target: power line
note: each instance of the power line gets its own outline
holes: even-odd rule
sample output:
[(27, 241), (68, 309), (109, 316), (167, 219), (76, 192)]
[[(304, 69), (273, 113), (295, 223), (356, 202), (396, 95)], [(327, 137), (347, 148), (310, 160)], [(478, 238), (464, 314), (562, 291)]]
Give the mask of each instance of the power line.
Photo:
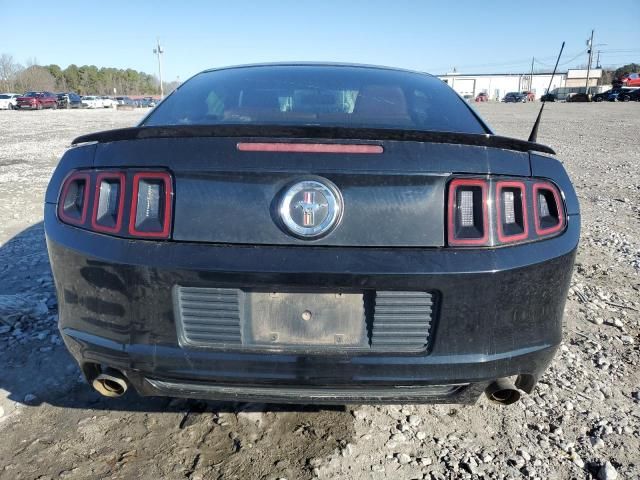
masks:
[[(559, 66), (563, 66), (568, 64), (574, 61), (586, 53), (588, 53), (586, 49), (576, 54), (575, 56), (568, 60), (564, 62), (559, 64)], [(536, 63), (546, 67), (552, 67), (552, 65), (546, 64), (542, 62), (541, 62), (536, 59)]]

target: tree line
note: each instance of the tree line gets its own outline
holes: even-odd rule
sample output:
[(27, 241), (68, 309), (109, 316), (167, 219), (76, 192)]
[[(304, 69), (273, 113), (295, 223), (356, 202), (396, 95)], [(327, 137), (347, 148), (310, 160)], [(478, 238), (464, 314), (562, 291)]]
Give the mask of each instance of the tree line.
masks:
[[(9, 92), (22, 93), (28, 91), (74, 92), (83, 95), (113, 95), (115, 90), (118, 95), (158, 95), (160, 91), (158, 79), (153, 75), (131, 69), (99, 68), (94, 65), (87, 65), (79, 66), (72, 64), (64, 69), (55, 64), (43, 66), (34, 61), (29, 61), (28, 65), (24, 66), (15, 61), (11, 55), (3, 53), (0, 57), (0, 92)], [(164, 82), (164, 93), (168, 93), (177, 87), (179, 82)]]

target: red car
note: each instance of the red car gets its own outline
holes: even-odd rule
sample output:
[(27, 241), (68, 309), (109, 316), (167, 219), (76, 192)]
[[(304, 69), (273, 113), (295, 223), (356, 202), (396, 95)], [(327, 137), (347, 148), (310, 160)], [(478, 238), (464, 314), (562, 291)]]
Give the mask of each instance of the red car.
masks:
[(622, 77), (621, 81), (624, 86), (631, 87), (636, 86), (640, 87), (640, 73), (631, 73)]
[(487, 102), (489, 97), (488, 98), (488, 94), (484, 92), (482, 92), (478, 94), (479, 95), (475, 98), (475, 102)]
[(21, 109), (35, 109), (40, 110), (44, 108), (48, 108), (57, 109), (57, 96), (50, 92), (29, 92), (24, 95), (17, 98), (16, 108)]

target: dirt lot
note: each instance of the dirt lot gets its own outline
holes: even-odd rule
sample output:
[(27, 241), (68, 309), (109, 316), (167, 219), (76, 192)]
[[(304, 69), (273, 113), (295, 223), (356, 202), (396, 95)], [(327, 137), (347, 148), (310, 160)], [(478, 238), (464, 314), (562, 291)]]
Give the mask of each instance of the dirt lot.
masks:
[[(133, 125), (142, 112), (82, 111), (0, 112), (0, 303), (22, 299), (25, 306), (18, 321), (0, 322), (0, 479), (94, 478), (215, 479), (339, 478), (368, 479), (534, 478), (543, 479), (640, 479), (640, 141), (640, 104), (559, 104), (548, 105), (539, 140), (556, 148), (577, 187), (583, 214), (583, 237), (566, 310), (570, 326), (563, 347), (533, 395), (510, 407), (495, 406), (482, 399), (475, 406), (353, 406), (331, 409), (224, 404), (128, 396), (114, 401), (102, 399), (82, 382), (56, 331), (56, 305), (43, 237), (42, 208), (45, 187), (57, 160), (73, 137), (90, 131)], [(478, 109), (498, 133), (526, 139), (538, 104), (485, 104)]]

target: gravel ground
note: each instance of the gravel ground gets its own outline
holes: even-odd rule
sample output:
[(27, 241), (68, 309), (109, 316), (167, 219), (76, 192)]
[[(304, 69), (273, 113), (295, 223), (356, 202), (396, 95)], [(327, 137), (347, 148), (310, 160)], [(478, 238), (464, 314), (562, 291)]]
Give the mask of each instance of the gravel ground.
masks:
[[(557, 104), (548, 104), (539, 139), (557, 149), (576, 185), (583, 213), (583, 236), (566, 310), (569, 326), (562, 349), (532, 395), (509, 407), (494, 406), (482, 398), (475, 406), (349, 406), (342, 408), (283, 407), (127, 397), (115, 400), (102, 399), (82, 382), (56, 331), (56, 302), (42, 232), (43, 190), (58, 159), (73, 137), (90, 131), (133, 125), (143, 114), (139, 111), (78, 111), (0, 112), (0, 305), (17, 304), (19, 311), (0, 320), (0, 479), (92, 478), (245, 479), (309, 478), (490, 479), (640, 479), (640, 376), (639, 365), (640, 277), (640, 104)], [(498, 133), (526, 139), (539, 104), (485, 104), (477, 108)]]

